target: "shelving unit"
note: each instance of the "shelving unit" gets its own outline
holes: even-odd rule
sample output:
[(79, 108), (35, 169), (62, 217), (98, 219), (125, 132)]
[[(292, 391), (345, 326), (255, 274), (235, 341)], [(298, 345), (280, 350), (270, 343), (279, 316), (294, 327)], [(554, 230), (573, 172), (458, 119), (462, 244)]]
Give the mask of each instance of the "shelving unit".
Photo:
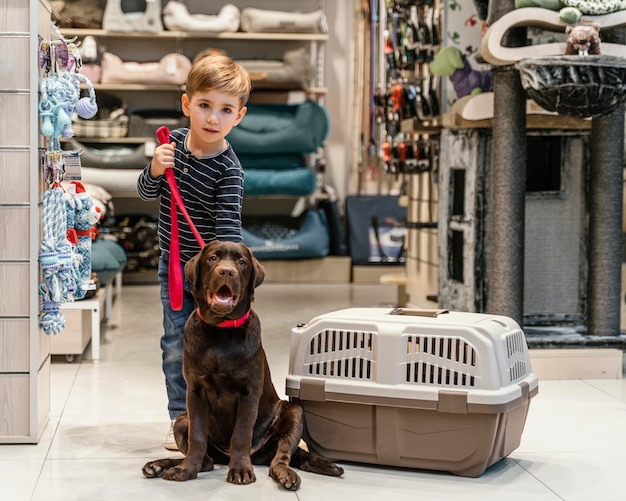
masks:
[[(267, 89), (279, 91), (300, 90), (308, 94), (320, 95), (328, 92), (323, 84), (324, 80), (323, 71), (324, 45), (329, 36), (324, 33), (245, 33), (241, 32), (227, 33), (196, 33), (166, 30), (156, 34), (152, 33), (119, 32), (91, 29), (65, 29), (60, 30), (64, 37), (82, 39), (87, 36), (95, 37), (107, 50), (119, 55), (128, 55), (126, 60), (142, 62), (155, 60), (155, 55), (164, 54), (164, 50), (182, 53), (190, 59), (201, 50), (205, 48), (208, 41), (219, 41), (219, 48), (225, 48), (233, 59), (252, 59), (251, 54), (258, 54), (260, 58), (272, 55), (276, 58), (285, 48), (285, 42), (288, 42), (290, 47), (307, 46), (311, 64), (316, 70), (307, 87), (269, 85), (256, 82), (255, 87), (259, 90)], [(156, 91), (183, 92), (184, 86), (117, 84), (94, 84), (95, 90), (126, 91)], [(151, 48), (145, 47), (144, 42), (150, 42)], [(261, 42), (251, 47), (250, 42)], [(149, 50), (136, 50), (140, 47), (144, 47)], [(162, 48), (155, 50), (154, 44)], [(124, 43), (133, 40), (133, 44)]]
[[(251, 33), (245, 32), (205, 33), (164, 30), (158, 33), (118, 32), (104, 30), (64, 28), (60, 30), (64, 38), (81, 40), (88, 36), (94, 37), (98, 41), (99, 52), (105, 51), (118, 55), (123, 61), (142, 62), (155, 62), (166, 54), (176, 52), (192, 60), (197, 53), (210, 47), (225, 50), (234, 60), (249, 60), (258, 59), (279, 60), (287, 50), (305, 48), (311, 69), (310, 78), (304, 83), (274, 84), (253, 80), (253, 91), (250, 97), (250, 104), (275, 104), (292, 103), (309, 99), (322, 103), (329, 91), (325, 84), (324, 68), (325, 46), (330, 36), (326, 33)], [(93, 83), (95, 93), (104, 92), (120, 97), (129, 108), (165, 108), (180, 111), (180, 98), (185, 86), (170, 85), (110, 84)], [(110, 173), (84, 164), (83, 181), (101, 185), (111, 193), (115, 199), (123, 199), (115, 206), (125, 205), (133, 210), (138, 204), (135, 185), (135, 169), (109, 169)], [(287, 195), (247, 195), (243, 215), (267, 215), (268, 207), (280, 214), (289, 214), (299, 200), (299, 196)], [(287, 6), (282, 2), (266, 0), (262, 2), (238, 2), (237, 6), (242, 9), (248, 6), (286, 11), (291, 9), (304, 12), (325, 8), (322, 0), (301, 0)], [(132, 147), (154, 141), (154, 137), (87, 138), (76, 135), (75, 139), (84, 145), (93, 147), (118, 146)], [(201, 3), (192, 1), (187, 4), (190, 10), (200, 12), (209, 8)], [(324, 194), (316, 194), (307, 199), (307, 206), (313, 206)], [(154, 206), (141, 205), (141, 210), (152, 213)], [(345, 272), (339, 274), (349, 281), (349, 263)], [(281, 267), (292, 266), (290, 262), (281, 262)], [(313, 270), (318, 266), (310, 263)], [(287, 273), (290, 277), (298, 273)], [(311, 158), (309, 166), (315, 161)]]
[[(65, 28), (60, 30), (64, 38), (82, 40), (89, 35), (98, 41), (99, 52), (111, 52), (126, 61), (139, 62), (151, 62), (159, 60), (165, 54), (175, 52), (185, 55), (191, 61), (198, 52), (209, 47), (225, 50), (234, 60), (267, 59), (280, 59), (286, 49), (306, 48), (310, 58), (310, 65), (314, 70), (307, 85), (254, 82), (250, 103), (285, 102), (293, 98), (294, 92), (304, 99), (310, 98), (321, 102), (328, 91), (324, 84), (324, 46), (329, 37), (328, 33), (259, 33), (239, 32), (207, 33), (164, 30), (158, 33), (126, 32), (116, 32), (99, 29), (81, 29)], [(105, 92), (120, 97), (129, 108), (153, 108), (158, 107), (180, 110), (180, 98), (185, 86), (172, 85), (112, 84), (93, 83), (95, 92)], [(137, 145), (156, 140), (154, 137), (121, 137), (117, 138), (81, 137), (77, 135), (74, 139), (85, 144)], [(323, 2), (302, 2), (298, 7), (303, 10), (323, 7)], [(109, 189), (114, 197), (130, 195), (135, 191), (133, 187), (116, 193)], [(269, 8), (280, 8), (270, 1), (265, 2)], [(87, 174), (86, 181), (91, 182)], [(126, 171), (122, 176), (129, 176)]]

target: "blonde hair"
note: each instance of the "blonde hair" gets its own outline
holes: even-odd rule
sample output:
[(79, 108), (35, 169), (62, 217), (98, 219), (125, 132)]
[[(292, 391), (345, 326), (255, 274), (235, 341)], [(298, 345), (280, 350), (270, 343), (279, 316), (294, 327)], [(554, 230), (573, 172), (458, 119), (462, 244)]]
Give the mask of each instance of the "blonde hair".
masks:
[(185, 92), (190, 98), (195, 92), (214, 89), (221, 91), (234, 96), (238, 97), (241, 107), (245, 106), (248, 100), (251, 89), (251, 81), (249, 75), (245, 69), (225, 54), (214, 51), (208, 51), (205, 55), (201, 53), (194, 60), (194, 64), (188, 75)]

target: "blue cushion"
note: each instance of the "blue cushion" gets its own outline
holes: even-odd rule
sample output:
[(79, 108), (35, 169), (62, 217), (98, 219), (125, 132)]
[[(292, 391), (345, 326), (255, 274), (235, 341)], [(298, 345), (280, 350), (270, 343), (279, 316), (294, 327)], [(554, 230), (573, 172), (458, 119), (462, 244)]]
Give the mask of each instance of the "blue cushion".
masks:
[(313, 193), (315, 189), (315, 174), (312, 169), (304, 167), (285, 170), (271, 170), (245, 169), (244, 184), (244, 191), (246, 195), (309, 195)]
[(306, 165), (306, 160), (303, 154), (285, 154), (281, 155), (277, 154), (273, 154), (271, 153), (266, 155), (252, 154), (238, 154), (238, 157), (244, 170), (251, 169), (271, 169), (273, 170), (298, 168)]
[(123, 247), (113, 240), (99, 238), (92, 242), (91, 257), (91, 271), (97, 274), (100, 283), (105, 284), (110, 282), (115, 277), (117, 273), (123, 269), (127, 259), (126, 252)]
[(309, 100), (296, 104), (249, 104), (247, 113), (240, 124), (232, 129), (227, 138), (238, 155), (251, 154), (306, 154), (315, 152), (326, 140), (330, 132), (330, 115), (324, 107), (315, 101)]

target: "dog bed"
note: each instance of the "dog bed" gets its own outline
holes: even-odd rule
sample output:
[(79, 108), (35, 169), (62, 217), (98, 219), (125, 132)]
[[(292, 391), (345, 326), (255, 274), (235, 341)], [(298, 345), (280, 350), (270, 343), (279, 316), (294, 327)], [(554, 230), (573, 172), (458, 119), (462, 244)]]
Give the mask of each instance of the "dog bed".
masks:
[(142, 169), (113, 169), (83, 166), (81, 170), (81, 181), (99, 185), (105, 189), (114, 197), (137, 197), (137, 193), (136, 189), (137, 181)]
[(168, 30), (175, 30), (187, 32), (202, 32), (207, 33), (234, 32), (238, 31), (240, 24), (240, 10), (234, 4), (227, 4), (221, 7), (217, 15), (197, 14), (190, 14), (189, 10), (182, 2), (176, 1), (169, 1), (163, 9), (163, 23)]
[(242, 231), (244, 243), (250, 247), (258, 259), (298, 259), (324, 257), (329, 254), (329, 235), (324, 214), (319, 210), (309, 210), (299, 218), (292, 218), (284, 216), (279, 216), (272, 218), (248, 218), (244, 219)]
[(127, 136), (128, 130), (128, 125), (129, 117), (125, 114), (123, 109), (118, 109), (113, 111), (105, 118), (83, 119), (77, 116), (73, 117), (72, 126), (75, 137), (94, 138), (117, 138)]
[(250, 104), (246, 115), (240, 124), (232, 129), (227, 138), (238, 155), (253, 154), (306, 154), (315, 152), (326, 140), (330, 131), (330, 117), (326, 108), (314, 101), (308, 100), (297, 104)]
[(92, 242), (91, 249), (91, 271), (96, 274), (101, 283), (109, 283), (116, 275), (120, 271), (125, 268), (128, 258), (126, 252), (122, 246), (115, 241), (103, 238), (98, 238)]
[(282, 61), (261, 59), (247, 60), (238, 60), (237, 62), (247, 70), (253, 83), (257, 85), (260, 84), (296, 84), (299, 86), (305, 86), (310, 80), (312, 76), (312, 66), (308, 56), (308, 51), (304, 48), (287, 51), (283, 54)]
[(98, 29), (102, 28), (103, 15), (107, 0), (50, 0), (49, 3), (52, 10), (51, 14), (52, 20), (58, 27), (63, 28)]
[(174, 85), (184, 85), (192, 65), (189, 59), (180, 53), (170, 53), (165, 55), (157, 62), (125, 62), (119, 56), (105, 51), (102, 55), (101, 68), (101, 82), (105, 84), (116, 83), (131, 84)]
[(91, 119), (82, 119), (75, 112), (72, 117), (72, 126), (75, 137), (126, 137), (128, 130), (128, 124), (129, 118), (126, 114), (126, 105), (120, 97), (100, 91), (97, 95), (98, 113)]
[(305, 165), (305, 159), (304, 155), (295, 153), (293, 154), (268, 154), (264, 155), (252, 154), (237, 154), (244, 169), (260, 169), (281, 170), (298, 168)]
[(328, 25), (324, 12), (320, 10), (308, 13), (290, 12), (252, 8), (244, 8), (241, 12), (241, 27), (242, 31), (259, 33), (264, 32), (316, 33), (328, 33)]
[(244, 191), (245, 195), (255, 196), (262, 195), (287, 195), (300, 196), (309, 195), (314, 192), (316, 184), (315, 174), (312, 169), (305, 167), (283, 170), (270, 170), (248, 169), (244, 168), (245, 173), (244, 180)]
[(146, 108), (144, 109), (128, 109), (129, 120), (128, 135), (132, 137), (148, 137), (154, 140), (157, 129), (161, 126), (166, 126), (171, 130), (189, 126), (189, 119), (183, 115), (181, 111), (174, 109)]
[(147, 163), (151, 161), (151, 157), (145, 156), (145, 145), (129, 147), (128, 145), (112, 145), (108, 144), (88, 145), (75, 140), (70, 140), (69, 143), (72, 149), (80, 151), (80, 155), (81, 165), (85, 167), (125, 169), (143, 169)]
[(122, 0), (107, 0), (102, 19), (102, 28), (107, 31), (120, 32), (139, 32), (158, 33), (164, 30), (161, 20), (161, 1), (145, 1), (145, 10), (125, 12), (122, 6)]

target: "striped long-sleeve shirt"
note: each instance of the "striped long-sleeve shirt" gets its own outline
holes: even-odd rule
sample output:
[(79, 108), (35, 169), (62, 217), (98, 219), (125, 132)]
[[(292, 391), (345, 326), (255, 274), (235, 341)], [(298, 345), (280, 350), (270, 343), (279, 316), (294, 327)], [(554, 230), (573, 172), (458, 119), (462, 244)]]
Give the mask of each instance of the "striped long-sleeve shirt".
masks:
[[(214, 156), (202, 158), (194, 157), (186, 147), (186, 140), (189, 128), (172, 130), (169, 137), (176, 143), (174, 172), (178, 188), (188, 213), (205, 243), (215, 239), (241, 242), (241, 211), (243, 200), (243, 170), (238, 159), (230, 145), (222, 152)], [(138, 178), (137, 189), (140, 198), (144, 200), (154, 200), (160, 196), (158, 232), (161, 252), (169, 252), (171, 229), (170, 206), (170, 188), (164, 175), (154, 179), (150, 176), (150, 164), (148, 164)], [(187, 222), (181, 212), (177, 210), (178, 218), (181, 262), (185, 263), (200, 250), (199, 246)]]

